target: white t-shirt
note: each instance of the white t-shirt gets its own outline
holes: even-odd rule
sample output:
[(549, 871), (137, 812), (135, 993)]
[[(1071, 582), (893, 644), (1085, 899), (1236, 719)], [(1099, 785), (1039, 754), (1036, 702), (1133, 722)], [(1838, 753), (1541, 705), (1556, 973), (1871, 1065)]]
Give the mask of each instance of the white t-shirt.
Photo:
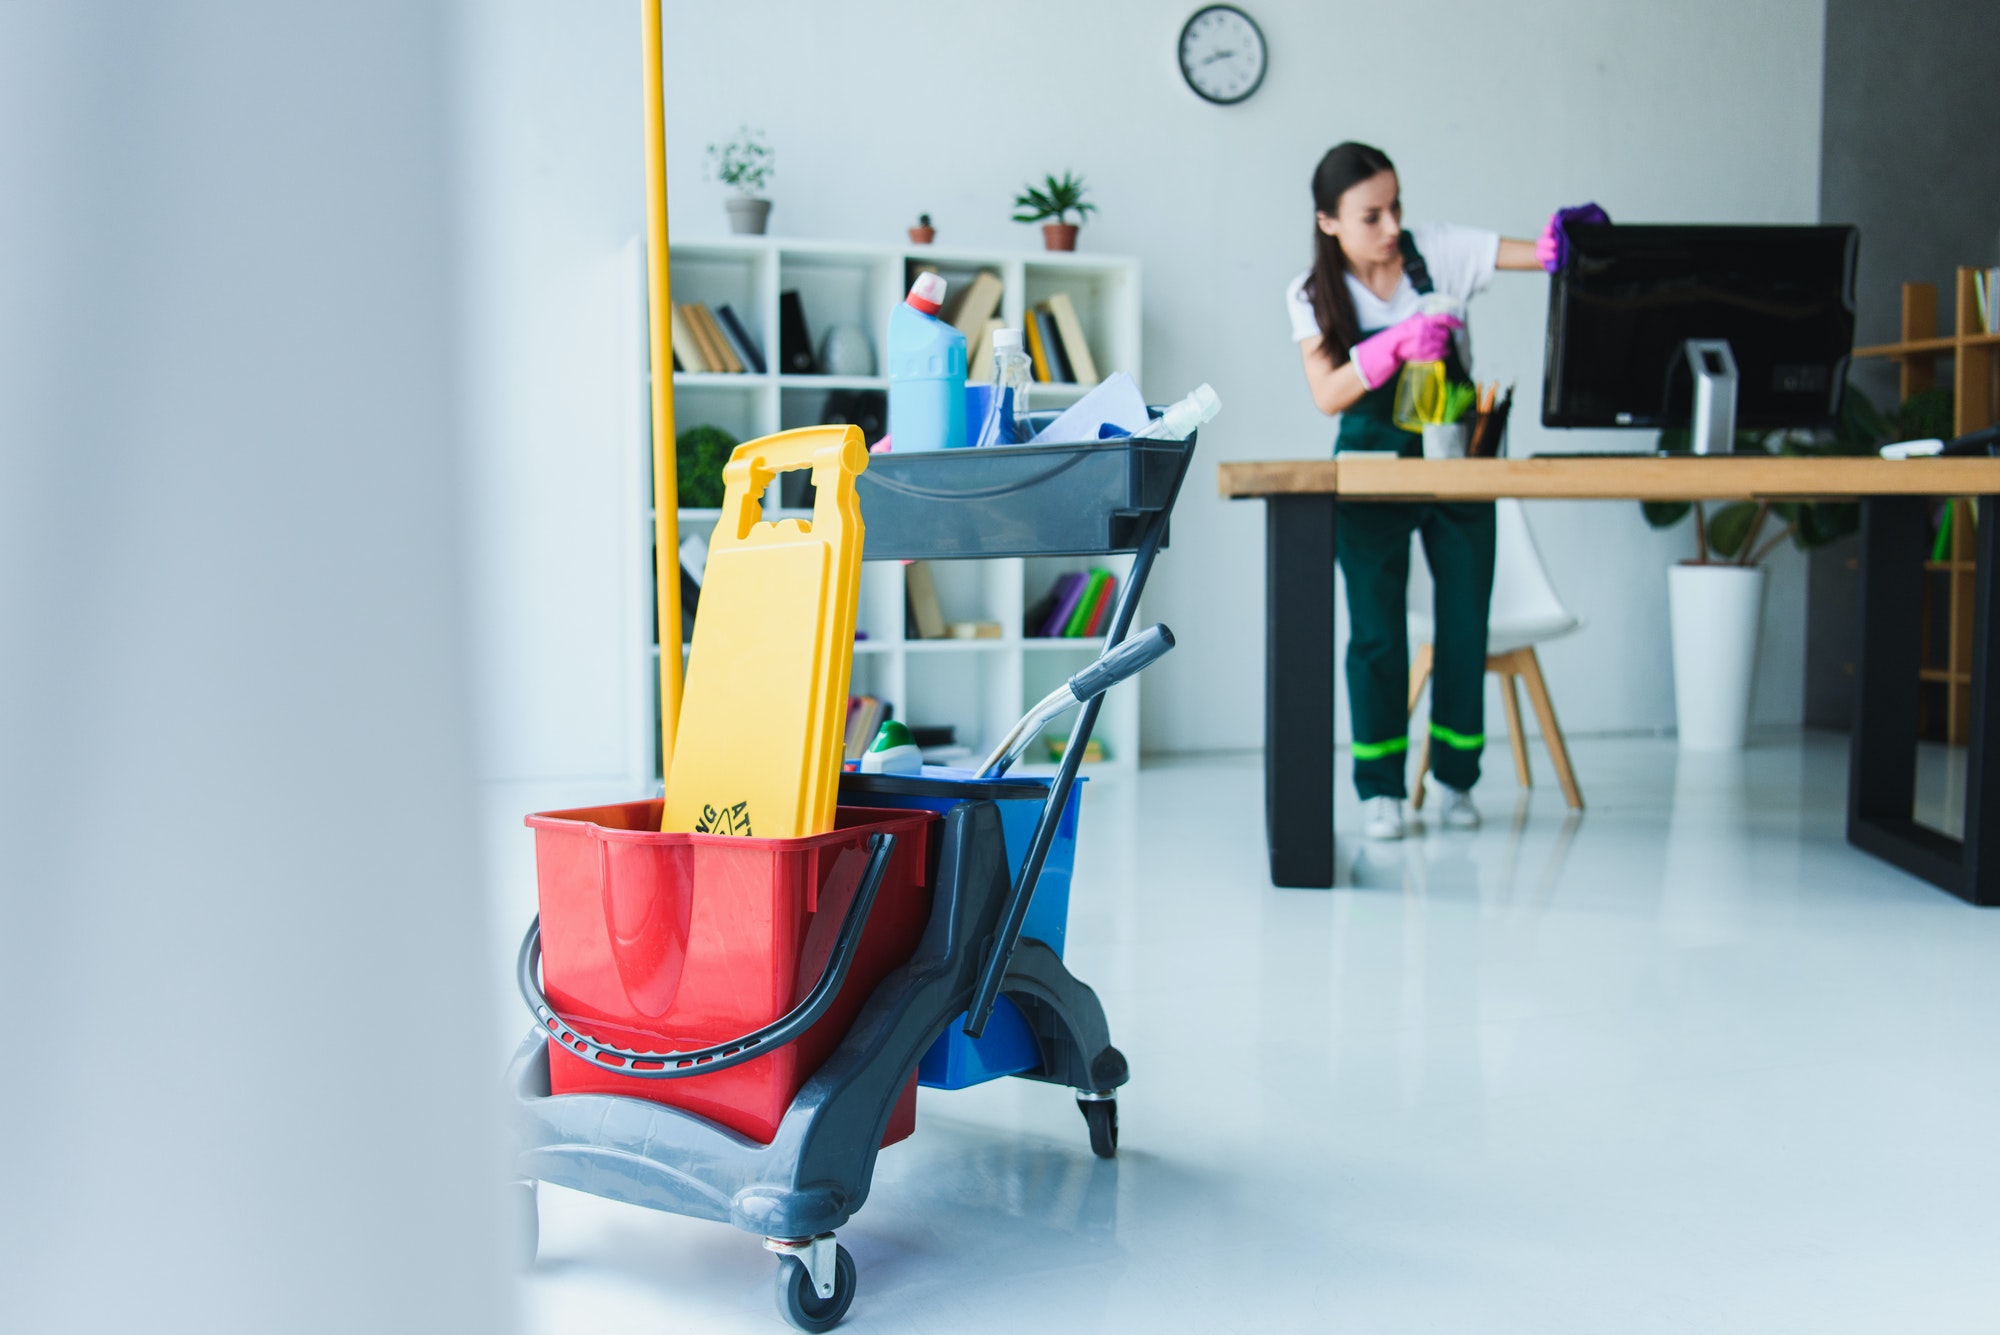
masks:
[[(1463, 305), (1488, 286), (1496, 271), (1500, 237), (1497, 232), (1451, 224), (1419, 224), (1409, 229), (1428, 270), (1435, 292), (1455, 298)], [(1344, 275), (1360, 328), (1369, 331), (1385, 328), (1418, 313), (1420, 298), (1406, 273), (1386, 303), (1350, 273)], [(1286, 297), (1294, 341), (1302, 343), (1322, 336), (1306, 287), (1310, 270), (1296, 276), (1287, 289)], [(1459, 334), (1459, 353), (1469, 372), (1471, 365), (1469, 336)]]

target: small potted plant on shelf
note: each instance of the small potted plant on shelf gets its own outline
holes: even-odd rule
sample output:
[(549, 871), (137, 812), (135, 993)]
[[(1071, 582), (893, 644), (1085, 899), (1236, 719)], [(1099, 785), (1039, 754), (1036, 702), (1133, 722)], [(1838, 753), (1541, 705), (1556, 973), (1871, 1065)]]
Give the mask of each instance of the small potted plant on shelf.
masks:
[(743, 126), (735, 138), (721, 144), (710, 144), (707, 149), (708, 175), (737, 193), (725, 201), (732, 232), (743, 234), (764, 234), (772, 202), (761, 195), (774, 170), (774, 154), (762, 133)]
[[(1681, 747), (1692, 750), (1736, 750), (1745, 746), (1766, 578), (1761, 561), (1787, 539), (1806, 552), (1859, 530), (1859, 507), (1852, 503), (1740, 502), (1709, 508), (1698, 502), (1641, 502), (1645, 519), (1655, 528), (1666, 529), (1693, 515), (1696, 554), (1669, 570), (1669, 597), (1677, 723)], [(1738, 431), (1734, 451), (1815, 457), (1872, 454), (1893, 435), (1891, 426), (1858, 389), (1847, 388), (1840, 425), (1833, 431)], [(1665, 431), (1658, 442), (1662, 451), (1684, 453), (1690, 449), (1689, 431)], [(1778, 531), (1764, 537), (1775, 519)]]
[(910, 241), (915, 244), (929, 244), (933, 242), (936, 233), (928, 213), (921, 213), (916, 225), (909, 228), (908, 233)]
[[(1079, 225), (1097, 206), (1085, 200), (1085, 184), (1081, 178), (1066, 171), (1061, 178), (1049, 174), (1041, 187), (1030, 184), (1016, 197), (1013, 220), (1019, 223), (1042, 222), (1046, 249), (1053, 251), (1074, 251)], [(1075, 224), (1068, 220), (1072, 212), (1078, 220)]]

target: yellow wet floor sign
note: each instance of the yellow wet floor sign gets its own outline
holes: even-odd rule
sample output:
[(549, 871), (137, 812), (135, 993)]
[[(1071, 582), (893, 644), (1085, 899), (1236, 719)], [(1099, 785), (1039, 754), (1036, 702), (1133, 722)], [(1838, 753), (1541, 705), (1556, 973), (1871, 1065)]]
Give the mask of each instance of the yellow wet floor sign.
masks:
[[(661, 829), (765, 837), (797, 837), (831, 830), (837, 797), (864, 534), (854, 480), (868, 461), (862, 433), (853, 426), (820, 426), (784, 432), (738, 446), (725, 469), (722, 515), (709, 542)], [(809, 467), (816, 493), (812, 520), (762, 521), (760, 499), (777, 473)]]

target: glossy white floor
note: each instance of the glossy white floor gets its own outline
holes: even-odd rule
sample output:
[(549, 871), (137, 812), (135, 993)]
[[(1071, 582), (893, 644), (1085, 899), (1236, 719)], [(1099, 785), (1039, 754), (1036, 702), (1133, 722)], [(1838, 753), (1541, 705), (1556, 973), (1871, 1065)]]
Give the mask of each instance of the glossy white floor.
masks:
[[(864, 1331), (1621, 1331), (1990, 1331), (2000, 1325), (2000, 1137), (2000, 913), (1976, 911), (1843, 843), (1844, 739), (1791, 733), (1736, 757), (1686, 757), (1661, 740), (1580, 741), (1574, 749), (1591, 811), (1570, 819), (1553, 785), (1519, 794), (1503, 755), (1480, 794), (1489, 824), (1472, 836), (1429, 832), (1398, 846), (1342, 840), (1340, 889), (1273, 890), (1265, 875), (1259, 760), (1248, 756), (1171, 763), (1089, 791), (1068, 950), (1073, 969), (1098, 989), (1131, 1066), (1119, 1159), (1095, 1161), (1068, 1092), (1020, 1081), (922, 1097), (917, 1136), (883, 1154), (870, 1202), (840, 1236), (859, 1264), (860, 1292), (845, 1329)], [(734, 1230), (544, 1189), (542, 1259), (523, 1287), (528, 1328), (539, 1333), (777, 1331), (770, 1256)], [(509, 912), (522, 908), (525, 842), (496, 842)]]

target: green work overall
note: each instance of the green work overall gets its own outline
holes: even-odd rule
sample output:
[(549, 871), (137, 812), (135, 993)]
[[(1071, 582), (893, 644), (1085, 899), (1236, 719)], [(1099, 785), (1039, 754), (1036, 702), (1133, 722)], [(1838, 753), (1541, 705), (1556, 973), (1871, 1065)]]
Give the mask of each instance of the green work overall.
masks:
[[(1432, 768), (1440, 781), (1461, 791), (1473, 787), (1480, 773), (1488, 615), (1495, 560), (1495, 506), (1490, 502), (1338, 502), (1335, 551), (1346, 585), (1350, 624), (1346, 663), (1357, 790), (1362, 798), (1406, 796), (1405, 758), (1409, 743), (1407, 602), (1411, 532), (1419, 532), (1435, 584), (1435, 632), (1431, 704)], [(1375, 451), (1421, 456), (1421, 437), (1393, 425), (1395, 376), (1342, 413), (1335, 453)], [(1409, 232), (1400, 239), (1407, 273), (1420, 296), (1433, 290), (1427, 270)], [(1457, 382), (1468, 378), (1454, 346), (1447, 354), (1447, 373)]]

